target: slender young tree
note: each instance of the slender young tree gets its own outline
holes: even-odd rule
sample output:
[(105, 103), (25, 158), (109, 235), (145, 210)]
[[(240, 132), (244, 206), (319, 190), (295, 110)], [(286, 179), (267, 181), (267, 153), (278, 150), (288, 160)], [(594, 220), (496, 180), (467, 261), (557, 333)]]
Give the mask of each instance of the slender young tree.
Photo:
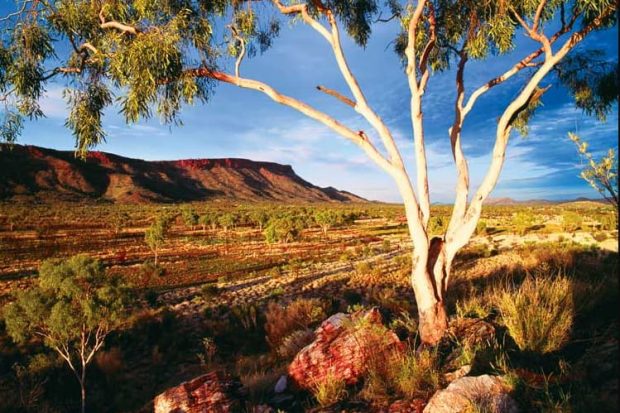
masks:
[(15, 301), (4, 307), (4, 317), (8, 334), (17, 342), (25, 342), (33, 338), (43, 341), (44, 345), (55, 351), (64, 361), (74, 374), (80, 384), (81, 394), (81, 413), (86, 411), (86, 374), (87, 368), (103, 345), (109, 333), (120, 326), (126, 319), (127, 295), (129, 290), (120, 278), (107, 276), (100, 262), (87, 256), (79, 255), (64, 261), (47, 260), (43, 263), (39, 271), (38, 285), (27, 291), (17, 292)]
[(588, 151), (588, 143), (584, 141), (577, 135), (573, 133), (569, 133), (569, 138), (577, 147), (579, 154), (586, 162), (580, 174), (581, 178), (587, 182), (590, 186), (596, 190), (610, 203), (614, 206), (615, 212), (617, 215), (620, 204), (620, 195), (618, 189), (618, 160), (614, 149), (610, 148), (607, 153), (600, 161), (596, 161), (590, 151)]
[[(420, 320), (420, 337), (425, 344), (437, 343), (447, 328), (445, 301), (453, 260), (475, 231), (482, 205), (498, 182), (512, 129), (524, 131), (530, 116), (548, 87), (541, 83), (567, 59), (591, 32), (616, 24), (616, 2), (612, 0), (387, 0), (387, 6), (375, 0), (304, 0), (298, 1), (190, 0), (180, 1), (158, 0), (56, 0), (20, 0), (16, 11), (4, 17), (5, 27), (0, 55), (0, 88), (5, 92), (4, 140), (14, 142), (26, 117), (37, 118), (43, 115), (38, 104), (45, 84), (53, 79), (65, 82), (70, 111), (66, 124), (75, 134), (77, 154), (82, 154), (105, 138), (101, 122), (104, 110), (116, 102), (128, 123), (152, 116), (154, 111), (166, 122), (177, 122), (182, 104), (208, 100), (216, 83), (226, 83), (258, 92), (322, 124), (360, 147), (371, 160), (393, 178), (404, 203), (412, 247), (412, 284)], [(368, 122), (368, 130), (355, 130), (320, 109), (281, 92), (260, 80), (241, 76), (243, 59), (268, 49), (279, 32), (278, 17), (307, 24), (324, 40), (349, 90), (350, 95), (319, 85), (317, 89), (349, 107)], [(411, 180), (392, 132), (369, 102), (350, 66), (342, 46), (344, 32), (361, 47), (367, 44), (373, 25), (386, 21), (399, 22), (394, 44), (402, 58), (410, 92), (410, 109), (416, 178)], [(423, 99), (431, 74), (455, 66), (454, 121), (447, 134), (458, 174), (453, 211), (444, 234), (434, 237), (429, 236), (430, 202), (425, 144)], [(495, 140), (490, 165), (479, 187), (473, 192), (461, 140), (463, 124), (481, 96), (509, 80), (522, 83), (517, 93), (506, 103), (495, 127)], [(468, 91), (464, 82), (468, 61), (485, 60), (515, 50), (522, 55), (511, 68)], [(582, 99), (592, 87), (569, 76), (555, 77), (573, 91), (580, 107), (608, 110), (610, 92), (602, 100)], [(538, 45), (528, 51), (514, 42), (518, 32), (526, 35)], [(225, 70), (227, 57), (231, 59), (230, 70)]]
[(171, 218), (166, 216), (157, 216), (154, 220), (150, 227), (145, 231), (145, 241), (148, 247), (150, 248), (154, 255), (154, 263), (156, 267), (158, 264), (158, 254), (159, 250), (163, 245), (166, 239), (170, 226)]

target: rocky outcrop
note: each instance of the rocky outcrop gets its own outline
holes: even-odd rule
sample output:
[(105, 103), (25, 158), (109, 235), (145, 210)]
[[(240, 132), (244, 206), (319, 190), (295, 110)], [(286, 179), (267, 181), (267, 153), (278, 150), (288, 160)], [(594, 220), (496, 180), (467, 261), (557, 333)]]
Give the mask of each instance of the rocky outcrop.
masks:
[(240, 390), (242, 386), (240, 382), (223, 373), (217, 372), (211, 372), (191, 380), (169, 389), (157, 396), (154, 401), (154, 413), (226, 413), (239, 412), (241, 409), (240, 401), (242, 397)]
[(350, 193), (316, 186), (299, 177), (290, 165), (233, 158), (213, 159), (189, 159), (174, 161), (148, 161), (128, 158), (102, 152), (89, 152), (85, 159), (75, 158), (73, 151), (58, 151), (39, 147), (14, 145), (10, 150), (0, 142), (0, 199), (64, 200), (77, 201), (90, 198), (132, 203), (194, 201), (218, 199), (230, 199), (248, 201), (360, 202), (366, 201)]
[(379, 358), (387, 358), (391, 353), (403, 351), (403, 345), (395, 334), (383, 326), (381, 316), (378, 309), (374, 308), (365, 312), (361, 312), (350, 316), (342, 313), (335, 314), (323, 322), (315, 332), (315, 340), (296, 355), (288, 369), (288, 373), (293, 384), (304, 389), (311, 389), (318, 384), (331, 379), (341, 380), (349, 384), (354, 384), (365, 373), (370, 362)]
[(454, 381), (445, 389), (435, 393), (422, 412), (427, 413), (462, 413), (470, 411), (475, 407), (480, 409), (475, 411), (483, 411), (493, 413), (517, 413), (518, 409), (514, 400), (509, 396), (504, 383), (500, 377), (487, 375), (473, 377), (464, 377)]

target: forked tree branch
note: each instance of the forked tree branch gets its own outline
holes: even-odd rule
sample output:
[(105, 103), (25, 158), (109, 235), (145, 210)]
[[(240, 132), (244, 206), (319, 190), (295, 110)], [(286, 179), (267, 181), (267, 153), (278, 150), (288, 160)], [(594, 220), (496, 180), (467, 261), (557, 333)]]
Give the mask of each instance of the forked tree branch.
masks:
[[(541, 47), (515, 64), (515, 65), (502, 74), (490, 80), (474, 91), (468, 99), (463, 109), (463, 117), (465, 117), (471, 110), (479, 97), (492, 88), (506, 81), (523, 69), (527, 67), (532, 67), (533, 61), (544, 53), (544, 49)], [(551, 45), (555, 43), (561, 36), (571, 30), (579, 15), (574, 14), (568, 24), (564, 24), (549, 40)]]
[(517, 113), (523, 109), (544, 77), (552, 70), (557, 63), (593, 30), (601, 26), (603, 22), (614, 10), (614, 6), (609, 6), (587, 26), (571, 35), (556, 53), (546, 57), (544, 62), (533, 75), (519, 94), (508, 106), (500, 117), (496, 131), (496, 139), (492, 154), (491, 163), (484, 178), (472, 200), (468, 208), (462, 224), (455, 232), (451, 244), (447, 245), (449, 255), (454, 254), (465, 244), (475, 229), (476, 224), (480, 216), (482, 204), (486, 199), (495, 186), (504, 163), (506, 149), (512, 127), (511, 123)]
[(272, 0), (274, 4), (282, 14), (297, 14), (301, 15), (302, 19), (320, 34), (329, 42), (331, 43), (331, 36), (328, 30), (320, 23), (311, 17), (308, 12), (307, 8), (307, 4), (304, 3), (287, 6), (283, 5), (280, 0)]
[(543, 49), (546, 55), (550, 57), (552, 53), (551, 46), (549, 39), (546, 37), (544, 33), (538, 31), (540, 25), (540, 21), (541, 15), (547, 0), (541, 0), (537, 7), (533, 21), (532, 27), (530, 27), (513, 6), (509, 6), (510, 10), (516, 19), (522, 27), (527, 35), (534, 40), (538, 41), (543, 45)]
[[(286, 7), (278, 0), (272, 0), (281, 12), (285, 14), (301, 14), (304, 21), (316, 30), (327, 40), (331, 47), (342, 75), (354, 97), (354, 109), (370, 123), (377, 132), (389, 155), (390, 174), (394, 177), (400, 192), (407, 206), (406, 210), (410, 233), (417, 259), (424, 261), (428, 252), (428, 238), (426, 234), (426, 227), (430, 211), (428, 196), (428, 184), (426, 178), (426, 163), (423, 145), (423, 138), (421, 134), (416, 141), (416, 146), (422, 149), (422, 162), (418, 153), (418, 165), (423, 164), (424, 173), (418, 172), (418, 181), (423, 183), (419, 188), (419, 193), (422, 201), (420, 204), (416, 195), (396, 144), (390, 131), (382, 120), (371, 108), (355, 77), (350, 69), (342, 48), (339, 28), (332, 11), (318, 2), (318, 10), (326, 16), (331, 28), (331, 34), (326, 28), (307, 14), (307, 5), (301, 4)], [(422, 133), (421, 127), (413, 128)], [(415, 80), (415, 67), (412, 76)], [(429, 303), (418, 303), (422, 306)], [(368, 138), (360, 134), (368, 142)], [(418, 274), (418, 278), (426, 274)], [(371, 153), (377, 150), (373, 147)]]

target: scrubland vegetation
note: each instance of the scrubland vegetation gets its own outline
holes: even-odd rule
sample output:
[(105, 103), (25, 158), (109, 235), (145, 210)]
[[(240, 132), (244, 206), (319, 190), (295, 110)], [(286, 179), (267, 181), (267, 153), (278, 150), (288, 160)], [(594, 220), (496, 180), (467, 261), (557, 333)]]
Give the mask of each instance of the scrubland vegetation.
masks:
[[(57, 332), (68, 348), (80, 344), (79, 322), (63, 323), (62, 311), (52, 311), (58, 297), (75, 307), (62, 307), (92, 327), (105, 320), (105, 339), (84, 367), (87, 412), (151, 411), (153, 397), (172, 385), (218, 368), (238, 377), (246, 390), (246, 411), (260, 404), (272, 404), (285, 411), (379, 411), (400, 400), (422, 408), (435, 391), (448, 385), (450, 375), (466, 367), (470, 375), (489, 373), (506, 377), (512, 394), (524, 412), (613, 411), (617, 408), (617, 326), (618, 284), (617, 224), (613, 209), (602, 204), (487, 206), (475, 237), (457, 257), (446, 302), (451, 318), (449, 335), (435, 348), (421, 348), (409, 278), (411, 262), (404, 212), (399, 205), (239, 205), (198, 203), (181, 205), (39, 205), (26, 208), (5, 204), (0, 207), (0, 281), (3, 309), (0, 324), (0, 410), (10, 412), (60, 412), (80, 410), (80, 383), (57, 347), (60, 339), (40, 339), (25, 325), (57, 324)], [(314, 339), (314, 329), (335, 312), (350, 313), (377, 306), (385, 324), (378, 336), (394, 331), (405, 344), (404, 352), (392, 357), (372, 359), (363, 380), (351, 386), (336, 378), (318, 383), (310, 392), (296, 391), (293, 402), (274, 399), (274, 386), (296, 354)], [(471, 323), (491, 324), (496, 333), (488, 336), (459, 333)], [(104, 320), (91, 318), (95, 303), (80, 298), (81, 291), (99, 291), (97, 313), (111, 316)], [(437, 205), (431, 227), (440, 232), (451, 210)], [(90, 284), (70, 281), (79, 266), (91, 268)], [(52, 277), (62, 285), (66, 293), (45, 299)], [(122, 303), (113, 298), (122, 291)]]

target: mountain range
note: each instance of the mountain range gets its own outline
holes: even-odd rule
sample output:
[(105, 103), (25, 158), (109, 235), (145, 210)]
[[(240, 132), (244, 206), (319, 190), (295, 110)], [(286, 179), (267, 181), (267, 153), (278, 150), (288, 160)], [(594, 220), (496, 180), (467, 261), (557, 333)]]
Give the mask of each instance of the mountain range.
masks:
[(59, 200), (78, 201), (88, 199), (98, 199), (126, 203), (196, 201), (220, 199), (246, 201), (323, 202), (368, 202), (354, 194), (331, 187), (323, 188), (313, 185), (298, 176), (290, 165), (234, 158), (214, 159), (189, 159), (169, 161), (149, 161), (134, 159), (97, 151), (89, 152), (85, 159), (76, 158), (73, 151), (61, 151), (28, 145), (14, 145), (10, 148), (4, 144), (0, 148), (0, 200), (36, 200), (40, 201)]

